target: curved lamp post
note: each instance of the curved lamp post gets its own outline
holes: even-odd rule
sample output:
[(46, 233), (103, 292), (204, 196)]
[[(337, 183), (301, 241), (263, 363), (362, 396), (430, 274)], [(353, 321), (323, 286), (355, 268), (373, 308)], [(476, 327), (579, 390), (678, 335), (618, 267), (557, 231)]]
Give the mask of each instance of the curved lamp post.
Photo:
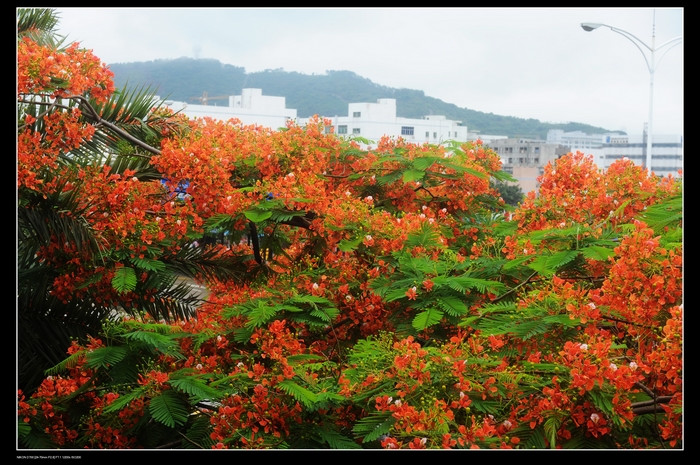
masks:
[[(590, 32), (600, 27), (606, 27), (630, 40), (642, 54), (650, 75), (649, 100), (649, 110), (647, 136), (646, 163), (647, 169), (651, 174), (652, 130), (654, 73), (662, 57), (674, 46), (679, 44), (682, 40), (681, 36), (675, 37), (655, 48), (655, 17), (652, 29), (652, 38), (651, 47), (632, 34), (624, 30), (609, 25), (598, 23), (590, 23), (586, 22), (580, 24), (584, 31)], [(661, 50), (667, 47), (657, 61), (655, 61), (655, 53)], [(645, 49), (651, 53), (648, 58)]]

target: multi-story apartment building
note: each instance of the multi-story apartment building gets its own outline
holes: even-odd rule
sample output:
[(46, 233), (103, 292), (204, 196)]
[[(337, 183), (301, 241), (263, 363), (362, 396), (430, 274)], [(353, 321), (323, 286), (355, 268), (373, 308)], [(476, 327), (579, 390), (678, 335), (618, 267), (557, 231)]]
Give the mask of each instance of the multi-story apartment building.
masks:
[(501, 158), (503, 165), (503, 170), (513, 175), (523, 192), (536, 191), (538, 187), (537, 179), (543, 172), (546, 165), (570, 151), (568, 147), (560, 144), (552, 144), (542, 140), (518, 138), (494, 139), (488, 144)]
[(448, 120), (444, 115), (430, 115), (420, 119), (405, 118), (396, 116), (396, 99), (388, 98), (383, 98), (374, 103), (349, 103), (347, 116), (328, 117), (334, 127), (336, 134), (342, 137), (349, 137), (358, 136), (376, 143), (383, 136), (400, 137), (408, 142), (421, 144), (423, 143), (440, 144), (450, 140), (464, 142), (468, 140), (467, 127), (459, 121)]
[[(596, 160), (597, 165), (604, 169), (618, 159), (627, 158), (639, 165), (646, 166), (647, 139), (646, 134), (633, 136), (622, 135), (608, 137), (602, 147), (602, 152)], [(678, 171), (683, 168), (683, 137), (678, 135), (655, 135), (652, 140), (651, 169), (656, 176), (666, 176), (670, 174), (675, 177), (679, 176)]]
[(233, 118), (237, 118), (245, 125), (258, 125), (275, 129), (284, 128), (289, 120), (297, 120), (297, 110), (286, 108), (285, 97), (262, 95), (262, 89), (252, 88), (242, 89), (242, 95), (228, 96), (228, 105), (202, 104), (193, 104), (177, 101), (165, 101), (166, 105), (175, 111), (179, 111), (191, 118), (210, 117), (224, 121)]
[[(628, 135), (617, 133), (595, 134), (587, 134), (580, 131), (566, 132), (559, 130), (550, 130), (547, 135), (547, 142), (561, 144), (569, 147), (569, 151), (573, 152), (578, 151), (592, 155), (596, 164), (602, 169), (607, 169), (616, 159), (627, 158), (642, 166), (646, 166), (646, 156), (647, 144), (646, 133), (639, 135)], [(656, 134), (652, 140), (652, 170), (656, 175), (663, 176), (670, 174), (676, 177), (683, 164), (683, 141), (682, 136)]]

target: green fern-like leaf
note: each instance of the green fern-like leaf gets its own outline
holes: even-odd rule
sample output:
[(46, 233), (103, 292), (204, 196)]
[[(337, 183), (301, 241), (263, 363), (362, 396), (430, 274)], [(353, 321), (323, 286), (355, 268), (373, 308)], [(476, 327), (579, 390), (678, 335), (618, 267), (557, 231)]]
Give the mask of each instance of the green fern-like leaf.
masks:
[(258, 301), (258, 305), (247, 313), (248, 319), (246, 326), (248, 328), (256, 328), (264, 325), (270, 322), (278, 311), (278, 308), (269, 305), (263, 300)]
[(498, 401), (490, 400), (483, 400), (479, 397), (471, 397), (472, 402), (471, 405), (472, 409), (481, 412), (488, 414), (496, 414), (500, 406)]
[(593, 404), (602, 412), (609, 417), (614, 417), (614, 407), (612, 401), (612, 396), (603, 392), (598, 389), (595, 389), (588, 392), (588, 396), (592, 399)]
[(503, 270), (509, 270), (515, 268), (533, 258), (530, 256), (521, 256), (523, 257), (518, 257), (514, 259), (510, 260), (503, 265)]
[(144, 344), (153, 350), (173, 356), (180, 359), (184, 356), (179, 352), (179, 345), (175, 336), (162, 334), (146, 331), (136, 331), (124, 334), (124, 337), (129, 340), (138, 341)]
[(586, 258), (601, 261), (606, 261), (607, 259), (615, 254), (614, 250), (610, 248), (595, 245), (591, 245), (581, 249), (580, 251), (584, 258)]
[(676, 195), (657, 204), (650, 206), (645, 210), (639, 214), (638, 218), (643, 221), (658, 234), (662, 234), (666, 228), (674, 226), (679, 228), (683, 217), (683, 201), (681, 195)]
[(435, 230), (431, 227), (426, 225), (422, 226), (420, 231), (410, 234), (407, 239), (406, 245), (410, 247), (417, 246), (434, 246), (437, 242), (437, 234)]
[(546, 449), (546, 440), (542, 428), (531, 429), (526, 423), (525, 425), (520, 426), (510, 432), (511, 437), (519, 437), (521, 441), (520, 444), (523, 449)]
[(172, 428), (183, 425), (186, 421), (189, 413), (187, 403), (179, 396), (171, 390), (162, 391), (157, 397), (152, 398), (149, 407), (149, 411), (154, 419), (165, 426)]
[(116, 269), (115, 274), (112, 280), (112, 287), (120, 293), (122, 293), (133, 291), (136, 287), (137, 280), (135, 272), (133, 268), (124, 266)]
[(42, 431), (38, 431), (33, 428), (31, 428), (25, 435), (21, 437), (20, 443), (24, 448), (33, 449), (44, 449), (53, 450), (59, 447), (56, 443), (54, 443), (48, 435)]
[(412, 327), (418, 331), (421, 331), (429, 327), (439, 323), (444, 315), (443, 311), (435, 308), (429, 308), (417, 314), (412, 321)]
[(371, 442), (377, 439), (381, 436), (388, 433), (395, 423), (395, 418), (391, 416), (391, 412), (373, 412), (362, 418), (354, 425), (352, 430), (356, 437), (361, 438), (363, 443)]
[(556, 449), (556, 440), (557, 432), (561, 424), (561, 420), (555, 416), (551, 416), (545, 420), (543, 427), (545, 436), (549, 442), (550, 449)]
[(194, 402), (205, 399), (212, 400), (222, 398), (223, 393), (210, 387), (206, 383), (194, 376), (185, 376), (181, 377), (172, 377), (169, 379), (169, 383), (175, 390), (192, 396)]
[(550, 276), (554, 274), (556, 270), (574, 259), (578, 256), (579, 251), (575, 250), (576, 251), (563, 251), (555, 253), (551, 255), (545, 255), (538, 257), (529, 264), (529, 267), (544, 276)]
[(114, 365), (123, 360), (127, 356), (128, 352), (126, 348), (119, 346), (110, 346), (108, 347), (101, 347), (87, 353), (86, 356), (86, 367), (91, 368), (106, 367)]
[(86, 351), (84, 350), (79, 350), (68, 357), (56, 365), (46, 370), (45, 373), (47, 375), (55, 375), (59, 373), (68, 369), (74, 368), (77, 364), (80, 358), (85, 355)]
[(326, 426), (327, 427), (319, 428), (317, 431), (322, 440), (326, 443), (333, 449), (362, 449), (362, 447), (353, 440), (345, 436), (339, 432)]
[(268, 219), (272, 216), (272, 211), (256, 207), (244, 212), (245, 217), (249, 220), (255, 223), (259, 223)]
[(483, 279), (467, 276), (460, 276), (450, 279), (451, 283), (457, 284), (464, 289), (475, 289), (479, 292), (483, 293), (487, 292), (500, 293), (506, 289), (505, 285), (497, 281)]
[(163, 262), (153, 259), (148, 259), (135, 257), (130, 260), (136, 267), (150, 271), (161, 271), (165, 270), (166, 266)]
[(108, 405), (104, 407), (104, 413), (110, 413), (119, 411), (128, 405), (131, 401), (144, 395), (145, 391), (145, 387), (140, 387), (135, 389), (127, 394), (122, 395)]
[(468, 312), (468, 308), (467, 306), (460, 298), (452, 296), (445, 296), (437, 299), (437, 303), (445, 312), (452, 316), (460, 316)]
[(312, 408), (317, 399), (315, 394), (309, 390), (290, 380), (285, 380), (277, 384), (277, 385), (282, 391), (292, 396), (298, 401), (308, 408)]
[(208, 416), (200, 414), (196, 416), (189, 429), (184, 435), (186, 440), (182, 441), (182, 447), (185, 449), (211, 449), (214, 443), (210, 436), (212, 429)]

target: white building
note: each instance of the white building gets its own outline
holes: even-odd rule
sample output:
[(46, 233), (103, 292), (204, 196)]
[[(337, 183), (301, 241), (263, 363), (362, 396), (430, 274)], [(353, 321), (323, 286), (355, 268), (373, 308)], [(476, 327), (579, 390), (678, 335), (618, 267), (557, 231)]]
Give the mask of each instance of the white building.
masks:
[(468, 140), (467, 127), (459, 121), (448, 120), (444, 115), (432, 115), (419, 119), (396, 117), (396, 99), (388, 98), (383, 98), (374, 103), (349, 103), (348, 108), (348, 116), (327, 117), (335, 128), (335, 133), (342, 137), (358, 136), (376, 143), (382, 136), (400, 137), (408, 142), (420, 144), (425, 143), (440, 144), (450, 140), (464, 142)]
[[(571, 152), (581, 151), (586, 154), (593, 155), (594, 161), (600, 168), (605, 169), (617, 159), (628, 158), (639, 165), (646, 166), (646, 134), (638, 135), (626, 135), (619, 133), (593, 134), (587, 134), (580, 131), (566, 132), (559, 130), (549, 130), (547, 136), (547, 142), (560, 144), (569, 147)], [(677, 176), (677, 171), (683, 167), (683, 149), (682, 136), (672, 135), (655, 135), (652, 141), (652, 170), (656, 175), (663, 176), (670, 174)]]
[[(629, 136), (624, 135), (608, 137), (602, 147), (602, 152), (594, 160), (599, 167), (606, 168), (615, 161), (622, 158), (628, 158), (636, 164), (642, 166), (646, 165), (647, 140), (645, 134)], [(652, 142), (651, 170), (658, 176), (666, 176), (670, 174), (678, 178), (678, 170), (683, 168), (683, 137), (679, 135), (655, 135)]]
[(285, 97), (271, 96), (262, 95), (262, 89), (252, 88), (242, 89), (242, 95), (228, 96), (228, 105), (211, 105), (193, 104), (177, 101), (165, 101), (166, 105), (175, 111), (180, 111), (190, 118), (209, 117), (225, 121), (236, 117), (245, 125), (258, 125), (274, 129), (284, 128), (289, 120), (297, 120), (297, 109), (286, 109)]
[(602, 145), (611, 137), (623, 135), (619, 133), (589, 134), (579, 131), (574, 131), (566, 132), (560, 129), (553, 129), (548, 131), (546, 139), (547, 143), (553, 143), (568, 146), (571, 152), (580, 151), (584, 153), (593, 155), (596, 160), (602, 153)]

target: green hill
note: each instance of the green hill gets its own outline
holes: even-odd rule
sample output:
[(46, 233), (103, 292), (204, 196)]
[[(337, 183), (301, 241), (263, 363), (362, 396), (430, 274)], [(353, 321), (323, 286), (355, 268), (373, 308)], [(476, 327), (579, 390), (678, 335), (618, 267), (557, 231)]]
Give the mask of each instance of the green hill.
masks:
[(264, 95), (285, 96), (287, 108), (295, 108), (299, 117), (309, 117), (316, 114), (327, 117), (347, 115), (348, 104), (355, 102), (375, 102), (381, 98), (395, 98), (397, 102), (397, 117), (420, 118), (426, 115), (445, 115), (448, 119), (461, 121), (468, 126), (470, 132), (545, 139), (548, 130), (581, 131), (588, 133), (604, 133), (612, 130), (580, 123), (552, 124), (537, 120), (498, 115), (463, 108), (426, 95), (420, 90), (390, 88), (377, 84), (350, 71), (330, 71), (322, 75), (308, 75), (276, 69), (252, 73), (246, 73), (244, 68), (222, 63), (214, 59), (179, 58), (170, 60), (110, 64), (110, 69), (114, 72), (115, 85), (120, 88), (127, 84), (131, 87), (147, 86), (162, 96), (170, 99), (194, 103), (206, 92), (211, 104), (216, 104), (217, 97), (240, 95), (242, 88), (261, 88)]

